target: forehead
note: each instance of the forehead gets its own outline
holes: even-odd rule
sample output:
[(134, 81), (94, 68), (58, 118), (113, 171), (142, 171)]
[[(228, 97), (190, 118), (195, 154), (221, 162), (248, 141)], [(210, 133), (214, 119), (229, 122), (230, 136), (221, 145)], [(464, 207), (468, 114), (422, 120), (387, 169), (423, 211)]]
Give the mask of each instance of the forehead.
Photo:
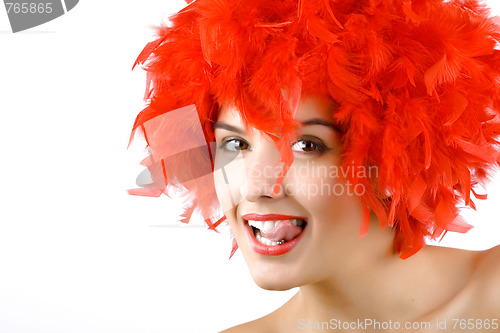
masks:
[[(300, 122), (304, 122), (310, 119), (320, 119), (329, 121), (333, 121), (334, 117), (333, 117), (335, 106), (332, 102), (325, 101), (321, 99), (312, 97), (306, 97), (300, 103), (294, 118)], [(217, 120), (236, 125), (239, 124), (244, 124), (239, 110), (232, 105), (224, 104), (219, 112)]]

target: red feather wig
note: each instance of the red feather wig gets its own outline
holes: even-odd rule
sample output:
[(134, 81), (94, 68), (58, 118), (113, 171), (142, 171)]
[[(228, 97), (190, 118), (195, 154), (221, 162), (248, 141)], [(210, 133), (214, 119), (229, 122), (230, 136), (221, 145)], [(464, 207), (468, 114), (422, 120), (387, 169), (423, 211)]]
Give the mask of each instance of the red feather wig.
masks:
[(425, 237), (438, 238), (447, 231), (466, 232), (470, 227), (459, 218), (459, 206), (475, 207), (471, 195), (484, 198), (473, 189), (488, 179), (488, 173), (500, 162), (500, 52), (497, 48), (500, 37), (500, 30), (486, 8), (476, 0), (262, 0), (246, 1), (224, 0), (196, 0), (170, 18), (170, 24), (157, 27), (158, 39), (146, 45), (135, 63), (143, 66), (147, 72), (146, 108), (137, 116), (132, 133), (141, 132), (149, 145), (150, 156), (142, 162), (149, 170), (153, 181), (130, 194), (157, 196), (173, 187), (190, 196), (190, 205), (185, 214), (187, 219), (197, 208), (210, 228), (214, 229), (225, 219), (216, 198), (213, 180), (213, 123), (222, 104), (229, 103), (237, 107), (246, 123), (266, 133), (280, 133), (279, 138), (273, 136), (284, 167), (278, 182), (282, 180), (293, 160), (290, 144), (295, 129), (294, 108), (302, 96), (313, 96), (336, 102), (334, 116), (342, 130), (343, 166), (354, 168), (376, 166), (379, 170), (377, 178), (358, 177), (355, 173), (347, 176), (352, 184), (362, 184), (368, 190), (360, 197), (364, 212), (359, 235), (368, 232), (370, 210), (376, 214), (382, 227), (389, 226), (395, 229), (395, 247), (401, 258), (406, 258), (421, 250)]

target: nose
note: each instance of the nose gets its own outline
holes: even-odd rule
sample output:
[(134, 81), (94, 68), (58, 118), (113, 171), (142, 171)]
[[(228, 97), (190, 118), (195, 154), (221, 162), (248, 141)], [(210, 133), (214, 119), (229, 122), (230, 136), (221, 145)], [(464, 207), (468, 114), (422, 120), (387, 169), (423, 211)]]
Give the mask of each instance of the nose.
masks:
[[(285, 196), (285, 193), (283, 184), (279, 185), (276, 182), (281, 170), (281, 164), (278, 164), (279, 160), (279, 153), (274, 144), (270, 143), (267, 147), (258, 151), (254, 151), (246, 164), (246, 177), (241, 190), (243, 195), (248, 202), (255, 202), (264, 199), (278, 199)], [(274, 190), (277, 185), (276, 192)]]

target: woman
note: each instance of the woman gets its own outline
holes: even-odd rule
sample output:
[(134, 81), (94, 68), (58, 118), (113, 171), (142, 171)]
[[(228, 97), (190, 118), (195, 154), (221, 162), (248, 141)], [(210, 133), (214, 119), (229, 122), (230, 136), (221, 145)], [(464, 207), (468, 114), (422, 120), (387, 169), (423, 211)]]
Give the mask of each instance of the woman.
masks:
[(307, 330), (386, 331), (499, 331), (500, 287), (494, 283), (500, 276), (498, 247), (481, 253), (423, 246), (426, 238), (437, 239), (449, 231), (466, 232), (470, 227), (458, 216), (460, 205), (474, 207), (473, 198), (485, 198), (475, 190), (500, 160), (498, 141), (500, 133), (499, 94), (500, 54), (495, 48), (500, 37), (499, 30), (485, 8), (474, 1), (409, 0), (367, 1), (292, 0), (243, 2), (224, 0), (196, 0), (171, 19), (172, 26), (158, 28), (159, 38), (146, 46), (136, 63), (147, 63), (149, 106), (139, 114), (133, 129), (142, 131), (152, 153), (145, 162), (153, 182), (131, 193), (157, 196), (174, 188), (191, 200), (185, 216), (189, 217), (196, 208), (212, 230), (226, 219), (234, 235), (234, 250), (240, 247), (256, 283), (264, 289), (283, 290), (300, 286), (300, 290), (287, 304), (264, 318), (228, 330), (238, 332), (290, 332)]

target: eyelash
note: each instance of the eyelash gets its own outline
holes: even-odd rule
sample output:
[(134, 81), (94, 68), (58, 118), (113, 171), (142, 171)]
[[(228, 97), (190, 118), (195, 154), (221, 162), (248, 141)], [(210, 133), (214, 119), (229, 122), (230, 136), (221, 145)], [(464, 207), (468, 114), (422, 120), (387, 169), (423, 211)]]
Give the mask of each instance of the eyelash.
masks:
[(239, 141), (249, 146), (251, 146), (246, 141), (240, 138), (235, 137), (232, 137), (224, 139), (223, 140), (218, 147), (218, 149), (223, 149), (227, 151), (232, 152), (240, 151), (241, 149), (232, 150), (227, 148), (228, 144), (232, 142)]
[[(307, 137), (303, 137), (291, 144), (292, 148), (300, 142), (311, 143), (315, 145), (317, 149), (311, 152), (305, 151), (300, 151), (297, 153), (308, 154), (321, 154), (327, 151), (332, 150), (326, 146), (320, 139)], [(232, 149), (228, 149), (228, 145), (232, 142), (240, 142), (241, 147), (241, 143), (250, 147), (250, 144), (241, 138), (235, 137), (231, 137), (223, 140), (218, 147), (219, 149), (223, 149), (230, 152), (233, 152), (245, 150), (246, 149), (238, 149), (234, 150)]]
[(308, 151), (301, 151), (298, 153), (307, 154), (321, 154), (330, 150), (332, 150), (324, 144), (320, 139), (313, 137), (302, 137), (297, 141), (292, 144), (292, 148), (300, 142), (303, 142), (307, 144), (311, 144), (315, 145), (316, 149), (312, 152)]

